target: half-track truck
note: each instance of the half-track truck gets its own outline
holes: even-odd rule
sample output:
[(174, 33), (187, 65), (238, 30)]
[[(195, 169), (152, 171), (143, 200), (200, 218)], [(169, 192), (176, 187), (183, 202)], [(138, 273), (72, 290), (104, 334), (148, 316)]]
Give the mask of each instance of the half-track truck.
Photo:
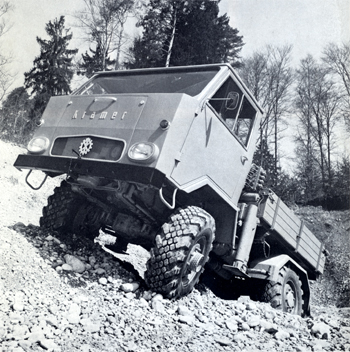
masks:
[(19, 155), (14, 165), (19, 169), (30, 169), (25, 181), (36, 190), (30, 179), (31, 170), (42, 170), (47, 178), (66, 174), (65, 179), (49, 198), (40, 221), (40, 226), (49, 230), (80, 235), (93, 238), (102, 230), (114, 236), (116, 242), (107, 247), (115, 252), (124, 252), (128, 243), (140, 245), (151, 252), (144, 278), (149, 288), (169, 298), (176, 298), (188, 294), (198, 281), (205, 265), (222, 278), (229, 280), (240, 277), (244, 282), (260, 283), (252, 285), (262, 298), (276, 308), (295, 314), (307, 314), (309, 310), (309, 279), (314, 280), (323, 272), (325, 261), (325, 247), (275, 194), (263, 186), (265, 173), (262, 168), (252, 163), (262, 114), (262, 109), (232, 67), (228, 63), (196, 66), (142, 69), (98, 73), (70, 95), (52, 97), (43, 114), (40, 126), (29, 143), (27, 154)]

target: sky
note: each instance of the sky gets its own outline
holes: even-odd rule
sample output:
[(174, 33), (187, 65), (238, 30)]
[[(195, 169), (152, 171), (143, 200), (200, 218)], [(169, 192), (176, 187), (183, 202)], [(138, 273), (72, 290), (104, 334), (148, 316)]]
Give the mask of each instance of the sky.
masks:
[[(262, 49), (268, 44), (279, 46), (287, 44), (293, 45), (293, 66), (297, 66), (300, 60), (310, 54), (320, 59), (324, 46), (331, 42), (340, 43), (350, 41), (350, 0), (221, 0), (219, 6), (221, 14), (227, 13), (230, 18), (230, 27), (237, 28), (245, 44), (241, 52), (243, 58), (251, 55), (254, 51)], [(33, 66), (33, 61), (39, 53), (40, 48), (35, 37), (46, 38), (45, 24), (63, 15), (66, 17), (66, 26), (72, 28), (73, 36), (71, 48), (80, 48), (80, 54), (87, 49), (87, 44), (82, 41), (78, 29), (74, 27), (74, 15), (83, 5), (83, 0), (9, 0), (15, 7), (9, 19), (12, 24), (10, 31), (0, 41), (1, 47), (5, 54), (12, 54), (13, 60), (11, 68), (13, 73), (17, 73), (13, 88), (24, 85), (24, 72), (29, 71)], [(139, 31), (132, 21), (127, 28), (127, 33), (132, 36)], [(345, 134), (343, 138), (349, 137)]]
[[(241, 57), (247, 57), (267, 44), (280, 45), (293, 44), (293, 62), (297, 65), (300, 59), (310, 53), (316, 57), (320, 57), (323, 47), (329, 42), (339, 43), (350, 40), (350, 0), (344, 0), (221, 0), (219, 5), (221, 13), (227, 13), (230, 18), (230, 24), (233, 28), (237, 28), (245, 43), (241, 53)], [(15, 8), (9, 19), (13, 27), (1, 41), (2, 50), (13, 55), (12, 69), (18, 76), (14, 86), (21, 86), (24, 80), (23, 73), (32, 68), (34, 59), (39, 53), (39, 46), (36, 41), (36, 37), (46, 38), (45, 23), (62, 15), (66, 16), (66, 25), (71, 28), (73, 33), (72, 48), (78, 47), (86, 50), (86, 45), (79, 37), (79, 30), (74, 27), (74, 19), (73, 14), (83, 7), (83, 0), (10, 0)], [(127, 30), (130, 35), (136, 34), (137, 30), (132, 22)]]
[(270, 43), (276, 45), (293, 44), (293, 56), (296, 64), (309, 53), (316, 57), (320, 56), (323, 48), (327, 43), (332, 42), (340, 43), (346, 41), (350, 41), (350, 0), (228, 0), (222, 2), (222, 10), (228, 13), (231, 19), (230, 25), (239, 30), (246, 44), (241, 53), (243, 57), (249, 55), (258, 48)]

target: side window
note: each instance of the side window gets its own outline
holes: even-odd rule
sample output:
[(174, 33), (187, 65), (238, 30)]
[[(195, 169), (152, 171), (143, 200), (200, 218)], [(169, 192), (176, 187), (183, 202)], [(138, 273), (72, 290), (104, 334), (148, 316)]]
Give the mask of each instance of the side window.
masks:
[(228, 78), (224, 83), (210, 100), (210, 103), (222, 120), (224, 120), (225, 124), (243, 145), (247, 146), (250, 134), (253, 124), (255, 118), (256, 112), (249, 102), (235, 83), (232, 78)]
[(229, 77), (210, 100), (209, 102), (216, 111), (221, 118), (225, 121), (228, 127), (232, 130), (240, 105), (242, 94), (241, 92), (233, 80)]
[(243, 99), (244, 99), (240, 113), (239, 113), (237, 121), (234, 127), (234, 133), (242, 143), (246, 146), (247, 146), (249, 139), (250, 133), (253, 126), (254, 120), (256, 115), (256, 111), (251, 105), (248, 100), (244, 97)]

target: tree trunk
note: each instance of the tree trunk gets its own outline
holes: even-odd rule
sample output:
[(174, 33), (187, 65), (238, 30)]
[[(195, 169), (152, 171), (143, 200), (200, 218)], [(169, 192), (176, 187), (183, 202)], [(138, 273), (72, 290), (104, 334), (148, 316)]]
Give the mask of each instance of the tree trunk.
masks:
[(121, 23), (120, 26), (119, 37), (117, 47), (117, 53), (115, 66), (115, 70), (118, 70), (119, 68), (120, 53), (122, 44), (122, 40), (124, 29), (124, 23)]
[(174, 17), (173, 20), (173, 24), (172, 33), (171, 37), (167, 54), (166, 63), (165, 67), (169, 67), (170, 63), (171, 54), (174, 41), (176, 29), (177, 15), (177, 9), (175, 9)]

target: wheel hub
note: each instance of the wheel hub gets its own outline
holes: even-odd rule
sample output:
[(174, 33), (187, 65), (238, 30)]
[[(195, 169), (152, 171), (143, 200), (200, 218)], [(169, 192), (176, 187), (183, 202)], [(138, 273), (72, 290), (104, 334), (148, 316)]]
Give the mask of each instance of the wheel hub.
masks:
[(201, 263), (204, 257), (202, 253), (203, 249), (200, 244), (201, 243), (196, 243), (192, 248), (188, 257), (188, 258), (182, 281), (183, 285), (187, 285), (193, 281), (197, 274), (201, 271), (202, 267)]
[(293, 290), (291, 286), (289, 285), (286, 286), (286, 291), (285, 300), (287, 307), (288, 311), (292, 311), (294, 309), (295, 305), (295, 298)]
[(191, 272), (192, 271), (199, 272), (201, 268), (201, 266), (199, 265), (202, 260), (204, 256), (200, 253), (199, 252), (195, 252), (191, 257), (189, 264), (189, 268)]

